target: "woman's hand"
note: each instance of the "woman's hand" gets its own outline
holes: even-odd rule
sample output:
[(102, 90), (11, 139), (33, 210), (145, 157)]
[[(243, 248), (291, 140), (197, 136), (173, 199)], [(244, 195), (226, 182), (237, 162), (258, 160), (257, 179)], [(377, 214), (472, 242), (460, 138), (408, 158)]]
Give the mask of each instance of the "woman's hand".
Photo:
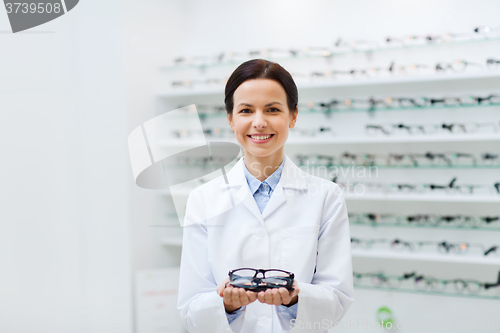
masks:
[(293, 305), (298, 302), (298, 295), (300, 291), (299, 287), (296, 280), (294, 278), (294, 284), (293, 286), (294, 290), (290, 291), (284, 287), (278, 288), (268, 289), (264, 292), (265, 291), (258, 292), (258, 300), (263, 303), (274, 305), (284, 305), (289, 306)]
[(236, 288), (228, 284), (230, 278), (226, 278), (216, 289), (217, 293), (223, 298), (223, 300), (226, 312), (229, 313), (234, 311), (253, 302), (257, 299), (257, 295), (255, 292), (247, 291), (242, 288)]

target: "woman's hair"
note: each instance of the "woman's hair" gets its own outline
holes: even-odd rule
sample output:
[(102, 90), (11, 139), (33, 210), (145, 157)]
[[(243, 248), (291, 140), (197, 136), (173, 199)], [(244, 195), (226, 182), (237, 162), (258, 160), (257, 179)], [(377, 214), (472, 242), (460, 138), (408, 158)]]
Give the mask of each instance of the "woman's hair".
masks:
[(225, 98), (224, 100), (227, 113), (232, 115), (234, 104), (234, 98), (233, 98), (235, 90), (244, 82), (251, 79), (270, 79), (279, 83), (285, 90), (287, 97), (287, 103), (291, 114), (295, 113), (298, 102), (298, 91), (295, 83), (290, 73), (277, 63), (262, 59), (254, 59), (245, 62), (236, 68), (227, 81), (225, 89)]

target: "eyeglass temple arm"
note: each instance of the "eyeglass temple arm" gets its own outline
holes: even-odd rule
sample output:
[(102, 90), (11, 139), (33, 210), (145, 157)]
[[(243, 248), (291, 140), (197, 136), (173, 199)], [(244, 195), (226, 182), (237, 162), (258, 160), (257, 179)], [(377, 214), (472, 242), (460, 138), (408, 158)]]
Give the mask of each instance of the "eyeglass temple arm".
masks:
[(488, 289), (492, 287), (500, 287), (500, 272), (499, 270), (498, 279), (497, 277), (497, 282), (495, 283), (485, 283), (484, 285), (485, 289)]

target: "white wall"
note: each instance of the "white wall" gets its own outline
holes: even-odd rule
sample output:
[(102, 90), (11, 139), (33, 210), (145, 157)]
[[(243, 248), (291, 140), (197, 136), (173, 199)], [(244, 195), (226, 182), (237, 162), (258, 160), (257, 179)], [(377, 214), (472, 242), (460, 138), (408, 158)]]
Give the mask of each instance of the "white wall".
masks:
[[(286, 48), (300, 48), (310, 46), (330, 46), (337, 38), (369, 40), (381, 40), (387, 36), (403, 36), (407, 34), (436, 34), (448, 32), (466, 32), (479, 25), (499, 26), (498, 13), (500, 9), (500, 2), (494, 0), (475, 2), (462, 0), (448, 1), (401, 1), (397, 0), (365, 1), (314, 0), (310, 1), (272, 0), (240, 1), (168, 1), (150, 0), (141, 2), (129, 0), (127, 4), (127, 13), (138, 20), (127, 20), (127, 36), (134, 36), (134, 40), (127, 38), (128, 103), (131, 117), (129, 124), (130, 129), (175, 105), (180, 99), (169, 101), (162, 100), (158, 95), (160, 88), (167, 86), (172, 78), (196, 79), (198, 74), (195, 70), (176, 73), (160, 71), (159, 67), (172, 64), (172, 59), (176, 56), (214, 55), (224, 51), (245, 51), (267, 47)], [(178, 264), (179, 248), (165, 248), (159, 243), (162, 237), (173, 232), (165, 228), (147, 228), (148, 225), (165, 223), (164, 217), (167, 198), (156, 195), (153, 191), (134, 189), (132, 210), (134, 229), (134, 269), (152, 269)], [(451, 303), (461, 311), (465, 309), (463, 303), (440, 297), (417, 299), (433, 303), (438, 308)], [(438, 60), (451, 60), (461, 58), (463, 54), (446, 51), (431, 56), (446, 56)], [(406, 294), (401, 294), (389, 301), (402, 304), (409, 299)], [(203, 102), (203, 98), (192, 99), (188, 97), (181, 100), (184, 105)], [(453, 92), (455, 85), (451, 84), (430, 92)], [(363, 67), (364, 63), (358, 58), (352, 61), (353, 67)], [(380, 294), (365, 292), (365, 296), (375, 301)], [(415, 308), (407, 301), (403, 311), (411, 311)], [(391, 93), (377, 87), (376, 92), (383, 95)], [(350, 89), (338, 90), (349, 97)], [(421, 85), (422, 91), (437, 87)], [(483, 56), (474, 53), (473, 46), (469, 53), (477, 56)], [(353, 315), (361, 315), (361, 311), (352, 311)], [(414, 59), (397, 59), (403, 61), (419, 61)], [(218, 105), (222, 103), (223, 87)], [(494, 277), (490, 269), (488, 278)], [(410, 87), (400, 88), (399, 93)], [(461, 86), (465, 92), (469, 87)], [(433, 177), (447, 176), (434, 174)], [(474, 174), (469, 174), (474, 181)]]
[(53, 333), (132, 332), (129, 195), (131, 175), (127, 147), (127, 114), (125, 100), (123, 45), (123, 5), (119, 0), (86, 0), (79, 3), (72, 11), (56, 20), (22, 33), (12, 34), (6, 13), (0, 10), (0, 251), (0, 332), (17, 333), (48, 332)]
[[(128, 0), (126, 26), (127, 93), (130, 118), (129, 125), (130, 131), (143, 122), (166, 110), (164, 103), (158, 96), (160, 89), (170, 83), (170, 79), (180, 74), (162, 71), (160, 67), (172, 64), (175, 56), (215, 55), (223, 51), (245, 51), (270, 47), (283, 48), (315, 46), (330, 46), (337, 38), (369, 40), (381, 40), (387, 36), (403, 36), (407, 34), (434, 34), (448, 32), (466, 32), (478, 25), (500, 26), (496, 13), (500, 8), (500, 2), (493, 0), (475, 2), (465, 1), (433, 1), (427, 0), (409, 1), (387, 0), (376, 1), (360, 0), (355, 1), (323, 0), (302, 1), (278, 0), (232, 1), (223, 0), (205, 1), (171, 1), (150, 0), (144, 1)], [(154, 191), (133, 188), (135, 206), (131, 206), (133, 217), (134, 270), (170, 266), (177, 263), (175, 249), (168, 249), (159, 245), (160, 239), (173, 231), (162, 228), (146, 227), (163, 223), (165, 198), (157, 196)], [(194, 79), (197, 71), (189, 71), (190, 76), (180, 76), (185, 79)]]

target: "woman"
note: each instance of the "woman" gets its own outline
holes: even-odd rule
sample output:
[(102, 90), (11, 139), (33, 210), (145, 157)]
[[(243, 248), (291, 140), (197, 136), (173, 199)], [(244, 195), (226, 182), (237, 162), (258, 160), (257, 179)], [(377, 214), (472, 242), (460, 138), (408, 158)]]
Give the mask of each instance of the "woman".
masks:
[[(291, 75), (278, 64), (261, 59), (254, 59), (241, 64), (231, 75), (226, 85), (225, 96), (228, 123), (245, 154), (225, 177), (219, 177), (195, 189), (188, 198), (183, 239), (178, 306), (183, 322), (190, 333), (238, 332), (253, 333), (294, 331), (325, 332), (344, 316), (353, 301), (352, 269), (349, 228), (345, 202), (339, 187), (335, 183), (308, 174), (298, 168), (283, 151), (289, 130), (296, 125), (298, 110), (298, 92)], [(260, 269), (282, 269), (295, 274), (294, 291), (282, 288), (256, 293), (227, 285), (229, 271), (244, 267)], [(213, 214), (214, 207), (223, 207), (230, 196), (233, 204), (231, 209), (215, 208), (221, 213)]]

